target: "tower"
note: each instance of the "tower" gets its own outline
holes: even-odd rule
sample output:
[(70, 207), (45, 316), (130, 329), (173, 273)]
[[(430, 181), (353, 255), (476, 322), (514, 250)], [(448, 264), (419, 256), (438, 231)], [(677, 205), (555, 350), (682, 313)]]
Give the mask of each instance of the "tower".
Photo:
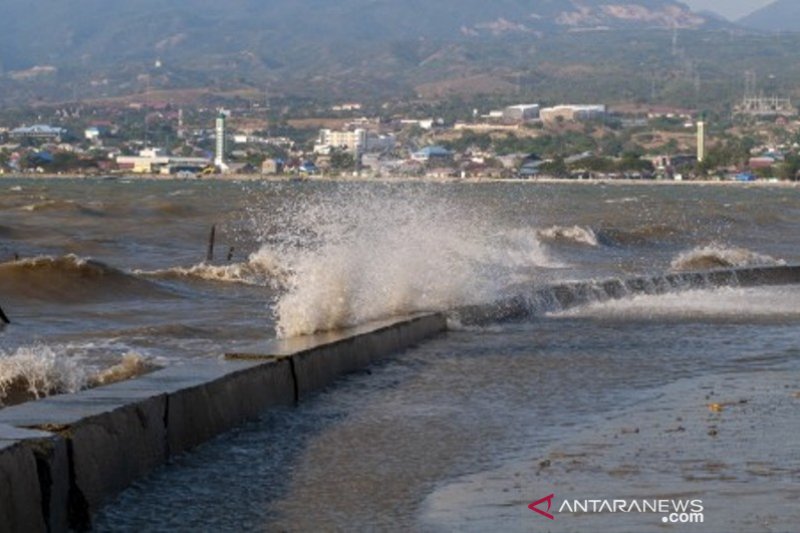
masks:
[(229, 113), (221, 108), (216, 120), (215, 134), (216, 138), (216, 147), (214, 164), (220, 172), (226, 172), (229, 168), (225, 161), (225, 125), (228, 114)]
[(701, 116), (700, 120), (697, 123), (697, 159), (698, 163), (702, 163), (705, 158), (705, 125), (704, 118)]
[(181, 107), (178, 111), (178, 126), (177, 135), (179, 139), (183, 139), (185, 137), (184, 124), (183, 110)]

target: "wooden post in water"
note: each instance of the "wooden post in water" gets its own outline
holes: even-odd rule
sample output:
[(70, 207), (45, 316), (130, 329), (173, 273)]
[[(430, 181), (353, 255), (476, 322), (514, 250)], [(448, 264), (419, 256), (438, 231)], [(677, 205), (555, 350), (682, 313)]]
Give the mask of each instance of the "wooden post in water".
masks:
[(214, 257), (215, 238), (216, 230), (216, 225), (212, 225), (210, 233), (209, 238), (207, 253), (207, 261), (209, 262), (213, 261)]
[(0, 324), (10, 324), (10, 321), (4, 312), (1, 306), (0, 309)]

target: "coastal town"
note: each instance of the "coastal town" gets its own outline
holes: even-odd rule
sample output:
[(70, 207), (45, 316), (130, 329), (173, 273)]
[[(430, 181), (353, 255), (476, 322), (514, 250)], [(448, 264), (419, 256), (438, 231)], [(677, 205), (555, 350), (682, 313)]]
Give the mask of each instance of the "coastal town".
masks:
[(22, 175), (108, 176), (123, 175), (183, 178), (232, 177), (266, 178), (309, 178), (550, 179), (797, 181), (800, 168), (800, 122), (791, 101), (774, 97), (746, 97), (726, 115), (676, 107), (641, 104), (574, 104), (506, 103), (490, 108), (491, 102), (443, 102), (435, 105), (414, 102), (371, 104), (352, 102), (324, 104), (287, 100), (276, 102), (241, 99), (209, 105), (181, 104), (146, 93), (122, 102), (37, 107), (0, 117), (0, 173), (7, 176)]

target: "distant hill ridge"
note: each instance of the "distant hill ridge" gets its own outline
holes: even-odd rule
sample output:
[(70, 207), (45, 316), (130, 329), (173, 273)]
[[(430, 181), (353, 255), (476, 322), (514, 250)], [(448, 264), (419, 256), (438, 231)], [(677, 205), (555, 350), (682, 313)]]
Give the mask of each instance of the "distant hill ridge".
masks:
[[(596, 85), (574, 84), (576, 72), (599, 83), (614, 95), (620, 95), (619, 80), (640, 76), (643, 63), (672, 69), (677, 55), (665, 29), (708, 30), (735, 28), (731, 23), (712, 15), (698, 13), (676, 0), (68, 0), (1, 0), (0, 5), (0, 105), (11, 106), (23, 103), (100, 99), (159, 90), (197, 90), (205, 94), (229, 91), (297, 95), (314, 99), (412, 97), (435, 98), (450, 93), (493, 94), (532, 87), (546, 80), (561, 80), (562, 85), (546, 84), (541, 89), (566, 86), (589, 94), (583, 98), (596, 98)], [(679, 47), (688, 38), (680, 35)]]
[(796, 0), (778, 0), (746, 16), (738, 21), (739, 25), (749, 28), (766, 31), (800, 31), (800, 1)]
[(419, 39), (458, 40), (534, 35), (546, 33), (595, 29), (642, 28), (698, 28), (721, 23), (713, 18), (692, 12), (684, 3), (668, 0), (255, 0), (69, 0), (4, 0), (0, 9), (0, 63), (5, 71), (28, 69), (36, 65), (78, 65), (83, 67), (164, 56), (191, 63), (233, 54), (271, 69), (313, 54), (313, 47), (333, 43), (360, 44), (381, 41)]

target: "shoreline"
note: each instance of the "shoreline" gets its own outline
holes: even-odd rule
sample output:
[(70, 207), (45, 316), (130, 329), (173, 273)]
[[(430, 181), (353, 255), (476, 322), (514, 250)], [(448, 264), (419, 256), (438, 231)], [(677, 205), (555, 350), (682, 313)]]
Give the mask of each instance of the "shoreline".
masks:
[(171, 175), (149, 174), (107, 174), (103, 175), (73, 174), (0, 174), (0, 183), (4, 180), (74, 180), (99, 181), (139, 180), (143, 181), (236, 182), (246, 181), (281, 182), (299, 181), (304, 182), (327, 182), (358, 183), (362, 182), (383, 183), (431, 183), (454, 184), (458, 183), (471, 184), (498, 183), (571, 185), (604, 185), (621, 186), (626, 185), (639, 186), (718, 186), (800, 188), (800, 181), (770, 181), (764, 180), (745, 182), (726, 180), (651, 180), (591, 179), (542, 178), (526, 179), (481, 177), (461, 178), (448, 178), (369, 176), (325, 176), (303, 177), (284, 175), (236, 174), (218, 175), (193, 178), (182, 178)]

